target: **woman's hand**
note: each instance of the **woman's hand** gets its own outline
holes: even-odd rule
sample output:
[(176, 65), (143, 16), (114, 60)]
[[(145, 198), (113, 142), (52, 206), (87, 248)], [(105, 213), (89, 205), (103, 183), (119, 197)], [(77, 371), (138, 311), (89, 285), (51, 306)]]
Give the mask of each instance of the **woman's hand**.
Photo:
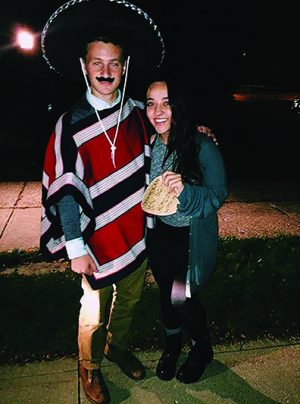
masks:
[(218, 143), (217, 139), (215, 135), (211, 130), (211, 129), (207, 127), (202, 125), (198, 125), (197, 128), (197, 129), (200, 133), (204, 133), (205, 134), (212, 139), (215, 144), (218, 145)]
[(90, 255), (86, 254), (71, 260), (71, 269), (76, 273), (81, 274), (92, 275), (97, 269), (95, 263), (91, 257)]
[(164, 183), (169, 189), (169, 191), (173, 193), (178, 197), (184, 189), (184, 185), (182, 181), (181, 175), (170, 171), (167, 171), (162, 174), (162, 178)]

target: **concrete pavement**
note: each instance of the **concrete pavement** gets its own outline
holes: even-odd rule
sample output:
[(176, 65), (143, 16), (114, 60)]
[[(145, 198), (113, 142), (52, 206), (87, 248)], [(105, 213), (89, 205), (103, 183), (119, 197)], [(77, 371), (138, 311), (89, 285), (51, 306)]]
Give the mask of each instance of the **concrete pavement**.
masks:
[[(174, 380), (165, 383), (155, 376), (155, 368), (161, 352), (157, 351), (140, 351), (136, 353), (146, 367), (147, 372), (145, 380), (136, 382), (126, 377), (115, 364), (104, 360), (102, 369), (112, 398), (111, 404), (125, 403), (132, 404), (170, 404), (219, 403), (258, 404), (284, 403), (295, 404), (300, 402), (300, 347), (299, 340), (294, 339), (287, 341), (258, 341), (229, 346), (214, 346), (215, 357), (199, 382), (189, 385), (184, 385)], [(226, 202), (219, 211), (220, 236), (234, 236), (242, 238), (256, 236), (273, 236), (277, 234), (300, 235), (300, 210), (299, 183), (249, 183), (230, 183), (230, 193)], [(60, 358), (56, 360), (20, 364), (9, 364), (0, 366), (0, 404), (41, 404), (87, 404), (83, 391), (78, 383), (77, 372), (77, 361), (73, 358)], [(37, 182), (2, 182), (0, 186), (0, 252), (16, 249), (29, 250), (38, 248), (41, 204), (41, 184)], [(180, 359), (181, 363), (187, 355), (185, 351)]]
[[(139, 381), (134, 381), (126, 377), (116, 365), (104, 360), (102, 370), (110, 392), (112, 404), (126, 403), (131, 404), (187, 404), (204, 403), (213, 404), (217, 403), (260, 404), (282, 403), (297, 404), (300, 399), (299, 371), (300, 367), (300, 345), (285, 345), (269, 346), (261, 343), (255, 345), (244, 345), (242, 350), (237, 346), (223, 347), (215, 347), (215, 358), (206, 370), (199, 382), (188, 385), (181, 384), (174, 379), (168, 382), (164, 382), (158, 379), (155, 374), (155, 367), (160, 356), (160, 352), (139, 352), (137, 355), (146, 367), (146, 379)], [(0, 404), (38, 404), (42, 403), (53, 404), (65, 404), (88, 403), (78, 383), (77, 372), (77, 360), (70, 358), (63, 358), (51, 361), (45, 361), (21, 365), (8, 365), (0, 367)], [(179, 363), (185, 359), (186, 354), (182, 354)]]
[[(300, 192), (299, 181), (293, 181), (281, 183), (275, 182), (250, 182), (235, 182), (229, 185), (229, 196), (219, 212), (220, 236), (235, 236), (240, 238), (265, 236), (272, 237), (279, 234), (288, 235), (300, 235)], [(29, 250), (38, 248), (39, 242), (41, 203), (41, 182), (1, 182), (0, 187), (0, 252), (9, 251), (16, 249)]]
[(15, 249), (19, 249), (28, 250), (37, 248), (39, 244), (40, 218), (41, 214), (41, 186), (40, 182), (4, 182), (0, 184), (0, 251), (7, 251)]

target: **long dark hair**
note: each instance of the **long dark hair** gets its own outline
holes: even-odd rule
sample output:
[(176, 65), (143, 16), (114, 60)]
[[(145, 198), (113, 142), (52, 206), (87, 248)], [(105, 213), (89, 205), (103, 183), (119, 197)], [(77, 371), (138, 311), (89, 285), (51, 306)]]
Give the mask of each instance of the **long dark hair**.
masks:
[(199, 135), (196, 128), (196, 118), (194, 115), (194, 108), (197, 108), (197, 104), (193, 106), (193, 99), (195, 95), (191, 93), (184, 87), (180, 83), (175, 77), (163, 75), (155, 78), (152, 82), (156, 81), (165, 82), (167, 86), (169, 101), (172, 112), (172, 119), (166, 154), (163, 161), (164, 166), (169, 156), (174, 154), (172, 170), (181, 174), (184, 181), (188, 183), (202, 183), (202, 174), (199, 162), (199, 154), (200, 148)]

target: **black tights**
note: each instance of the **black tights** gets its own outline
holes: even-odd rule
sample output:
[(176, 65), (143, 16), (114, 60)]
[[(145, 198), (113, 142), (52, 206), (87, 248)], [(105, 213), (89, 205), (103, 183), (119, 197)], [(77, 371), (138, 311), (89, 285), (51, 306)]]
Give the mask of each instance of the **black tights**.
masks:
[[(178, 227), (170, 226), (157, 219), (156, 227), (148, 232), (147, 241), (147, 247), (151, 270), (160, 290), (160, 303), (162, 318), (164, 325), (167, 329), (175, 329), (181, 327), (185, 327), (191, 338), (196, 341), (201, 341), (207, 336), (207, 326), (206, 311), (204, 306), (194, 295), (190, 298), (185, 298), (185, 286), (188, 261), (189, 237), (189, 227)], [(176, 291), (181, 296), (176, 299)]]

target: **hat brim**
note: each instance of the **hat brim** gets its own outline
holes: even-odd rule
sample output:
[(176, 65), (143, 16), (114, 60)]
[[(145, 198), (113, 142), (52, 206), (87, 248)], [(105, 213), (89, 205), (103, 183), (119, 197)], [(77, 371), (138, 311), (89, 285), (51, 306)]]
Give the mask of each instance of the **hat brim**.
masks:
[(42, 54), (49, 67), (61, 75), (76, 79), (82, 77), (79, 60), (88, 42), (101, 35), (116, 38), (125, 49), (130, 58), (130, 69), (138, 75), (142, 75), (149, 70), (160, 66), (164, 58), (165, 50), (163, 39), (157, 26), (148, 14), (134, 5), (122, 0), (71, 0), (63, 5), (54, 12), (47, 22), (42, 32), (41, 39)]

